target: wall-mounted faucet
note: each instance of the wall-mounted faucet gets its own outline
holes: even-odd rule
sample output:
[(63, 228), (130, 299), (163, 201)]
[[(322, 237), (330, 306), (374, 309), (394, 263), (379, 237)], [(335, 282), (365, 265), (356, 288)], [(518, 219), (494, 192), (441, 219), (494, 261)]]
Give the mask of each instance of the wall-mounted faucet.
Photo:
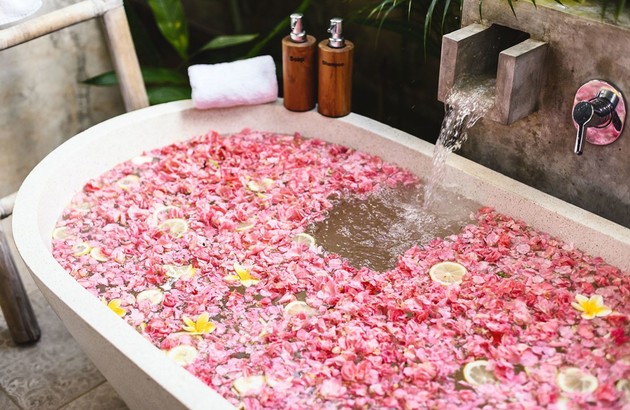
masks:
[(438, 100), (445, 102), (452, 89), (458, 87), (458, 82), (466, 77), (483, 81), (488, 78), (496, 79), (493, 98), (493, 106), (486, 115), (488, 119), (507, 125), (527, 116), (536, 110), (543, 82), (548, 43), (533, 39), (525, 32), (498, 25), (485, 26), (480, 24), (472, 24), (443, 36), (438, 89)]
[(620, 136), (625, 118), (626, 111), (624, 102), (620, 92), (615, 87), (601, 80), (593, 80), (583, 85), (578, 91), (575, 98), (572, 115), (574, 123), (577, 129), (577, 134), (574, 152), (578, 155), (582, 154), (585, 140), (592, 144), (599, 145), (606, 145), (612, 143)]

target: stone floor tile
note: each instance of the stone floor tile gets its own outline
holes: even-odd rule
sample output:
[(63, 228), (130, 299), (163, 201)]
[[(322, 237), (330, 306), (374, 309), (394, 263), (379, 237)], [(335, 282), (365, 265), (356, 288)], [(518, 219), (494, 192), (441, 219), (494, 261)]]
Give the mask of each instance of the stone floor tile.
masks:
[(58, 410), (127, 410), (128, 408), (109, 383), (105, 382), (89, 392)]
[(0, 376), (0, 384), (7, 392), (10, 397), (18, 403), (21, 408), (26, 409), (49, 410), (56, 409), (82, 395), (93, 388), (104, 380), (102, 376), (85, 356), (46, 357), (41, 355), (38, 361), (15, 362), (3, 370)]
[(16, 346), (11, 339), (5, 324), (0, 323), (0, 361), (3, 365), (0, 374), (0, 387), (23, 409), (35, 409), (39, 410), (56, 409), (91, 390), (105, 381), (102, 375), (85, 355), (49, 306), (40, 292), (32, 292), (31, 301), (42, 332), (41, 340), (32, 346)]
[(0, 409), (5, 410), (20, 410), (20, 409), (10, 398), (4, 391), (0, 390)]
[(37, 287), (17, 253), (11, 234), (10, 218), (1, 221), (3, 228), (9, 235), (9, 242), (24, 284), (42, 332), (41, 340), (32, 346), (16, 346), (12, 340), (4, 319), (0, 313), (0, 361), (2, 368), (0, 375), (0, 410), (49, 410), (58, 409), (63, 406), (63, 410), (80, 409), (122, 410), (127, 408), (121, 399), (83, 352), (51, 308)]

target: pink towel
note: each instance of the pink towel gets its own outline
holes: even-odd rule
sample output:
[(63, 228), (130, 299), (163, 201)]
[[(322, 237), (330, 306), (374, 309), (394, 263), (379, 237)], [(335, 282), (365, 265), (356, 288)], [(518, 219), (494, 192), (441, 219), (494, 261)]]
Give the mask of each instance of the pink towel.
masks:
[(244, 105), (252, 105), (276, 101), (278, 94), (278, 88), (275, 64), (271, 56), (262, 56), (228, 63), (206, 65), (193, 65), (188, 68), (189, 81), (192, 88), (192, 98), (195, 108), (202, 109), (217, 108)]

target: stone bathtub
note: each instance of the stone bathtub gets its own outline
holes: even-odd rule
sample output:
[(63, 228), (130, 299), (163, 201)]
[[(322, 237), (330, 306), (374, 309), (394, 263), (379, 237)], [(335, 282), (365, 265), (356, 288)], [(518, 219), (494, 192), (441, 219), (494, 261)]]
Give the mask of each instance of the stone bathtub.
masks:
[[(314, 112), (294, 113), (285, 110), (281, 103), (217, 110), (197, 111), (188, 100), (156, 106), (123, 115), (100, 124), (72, 138), (45, 158), (30, 174), (19, 191), (14, 210), (13, 229), (17, 247), (42, 292), (75, 339), (128, 405), (132, 409), (178, 408), (205, 409), (234, 408), (231, 404), (202, 382), (170, 360), (130, 326), (111, 313), (109, 309), (89, 293), (64, 271), (51, 254), (51, 233), (60, 214), (76, 192), (80, 190), (88, 179), (98, 176), (117, 164), (140, 154), (144, 151), (214, 130), (221, 133), (236, 132), (248, 128), (284, 133), (299, 132), (306, 137), (316, 137), (380, 156), (386, 161), (395, 163), (422, 177), (430, 174), (433, 145), (375, 121), (353, 114), (340, 119), (329, 119)], [(454, 154), (449, 159), (444, 183), (450, 190), (518, 219), (524, 220), (534, 227), (561, 239), (624, 270), (630, 270), (630, 230), (535, 190)]]

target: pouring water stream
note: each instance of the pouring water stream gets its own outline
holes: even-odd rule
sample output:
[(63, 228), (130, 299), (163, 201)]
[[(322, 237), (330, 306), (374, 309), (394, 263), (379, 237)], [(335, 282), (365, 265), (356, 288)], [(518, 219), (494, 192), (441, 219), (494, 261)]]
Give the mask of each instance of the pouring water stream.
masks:
[(425, 210), (431, 208), (436, 201), (436, 195), (437, 187), (441, 186), (445, 175), (445, 164), (449, 154), (459, 149), (467, 138), (467, 132), (491, 107), (493, 102), (492, 93), (494, 89), (494, 80), (487, 80), (468, 85), (453, 88), (446, 101), (446, 111), (438, 138), (434, 149), (431, 174), (424, 188), (424, 199), (423, 206)]

